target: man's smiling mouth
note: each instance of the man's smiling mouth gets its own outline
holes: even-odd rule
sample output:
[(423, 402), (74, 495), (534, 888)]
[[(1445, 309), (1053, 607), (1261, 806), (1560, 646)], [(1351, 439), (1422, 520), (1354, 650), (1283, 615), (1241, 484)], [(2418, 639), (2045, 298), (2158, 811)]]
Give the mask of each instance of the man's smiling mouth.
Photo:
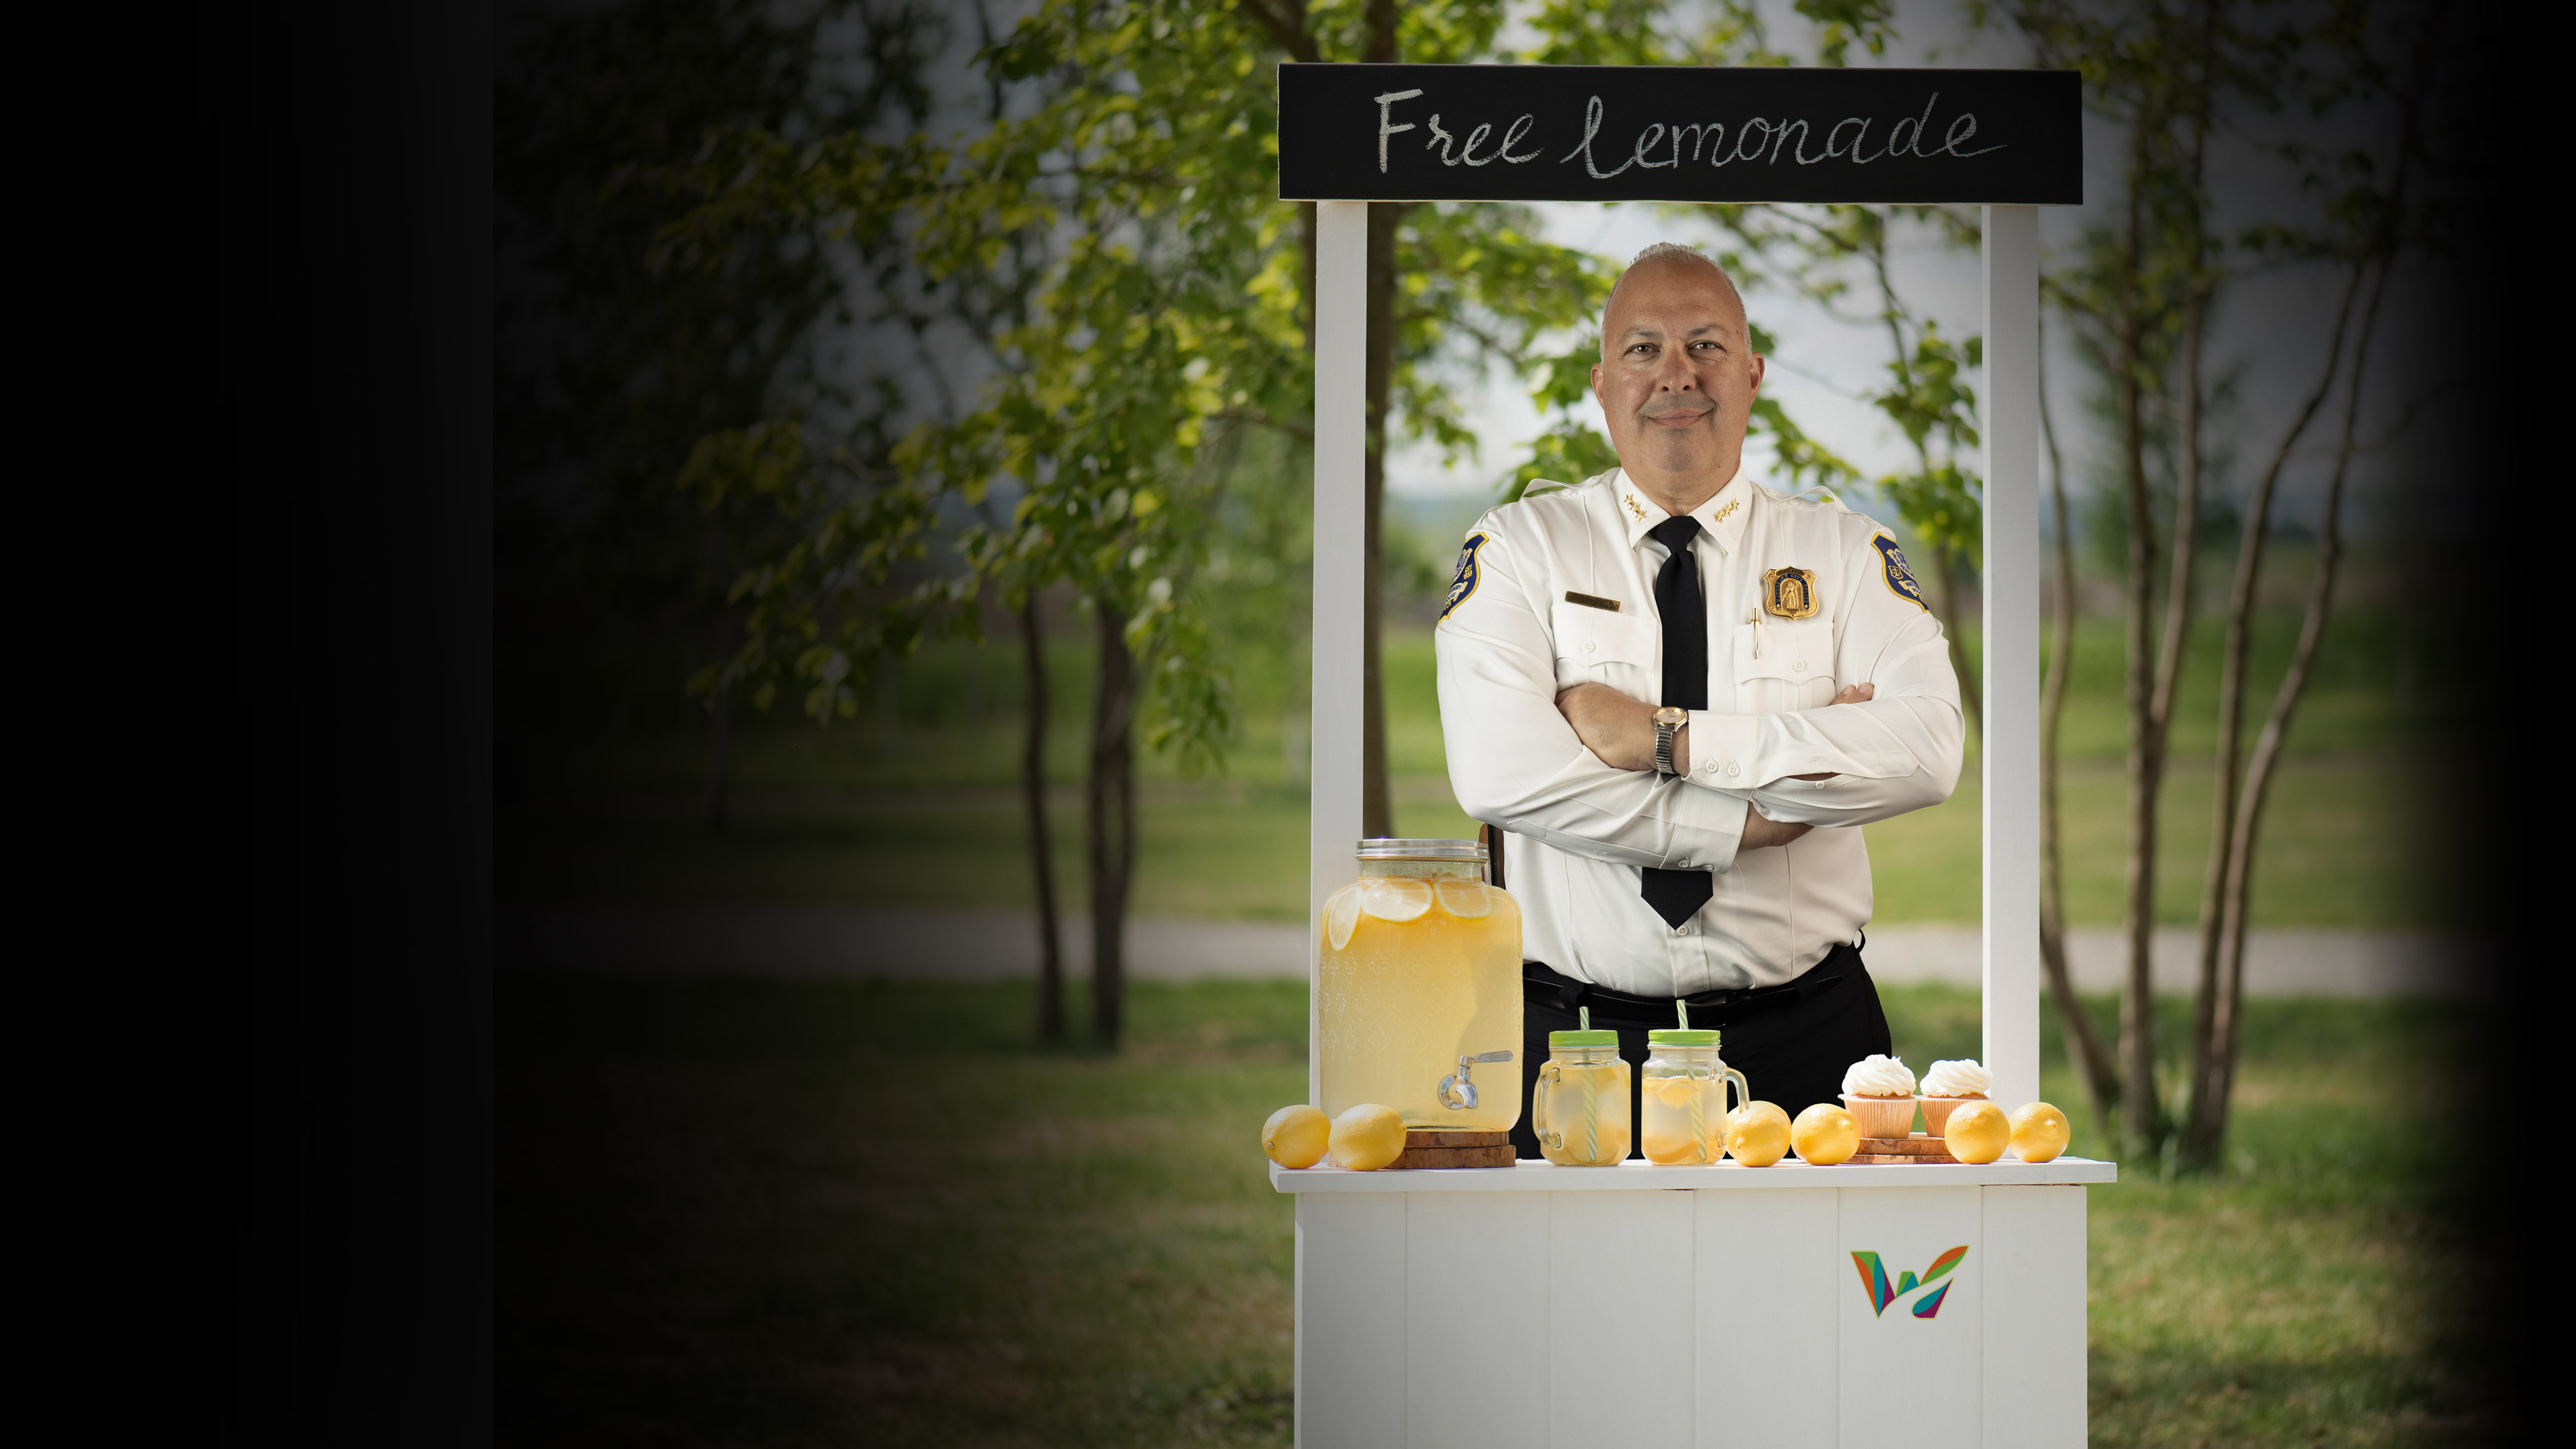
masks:
[(1645, 422), (1669, 429), (1681, 429), (1697, 425), (1717, 410), (1713, 402), (1692, 403), (1677, 399), (1659, 406), (1651, 405), (1640, 414)]

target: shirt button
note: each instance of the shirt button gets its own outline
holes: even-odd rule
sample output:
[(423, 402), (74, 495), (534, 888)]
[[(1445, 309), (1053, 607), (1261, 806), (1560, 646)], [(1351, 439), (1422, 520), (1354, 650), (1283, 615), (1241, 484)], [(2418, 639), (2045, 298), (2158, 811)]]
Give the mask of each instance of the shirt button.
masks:
[(1586, 653), (1596, 652), (1597, 648), (1597, 642), (1593, 641), (1587, 641), (1584, 646)]
[(1725, 767), (1725, 772), (1730, 778), (1739, 774), (1739, 769), (1736, 763), (1732, 762), (1728, 762)]
[(1674, 928), (1674, 935), (1678, 937), (1685, 937), (1689, 935), (1691, 929), (1688, 923)]
[(1799, 672), (1803, 672), (1807, 667), (1804, 661), (1800, 660), (1793, 663), (1793, 670)]

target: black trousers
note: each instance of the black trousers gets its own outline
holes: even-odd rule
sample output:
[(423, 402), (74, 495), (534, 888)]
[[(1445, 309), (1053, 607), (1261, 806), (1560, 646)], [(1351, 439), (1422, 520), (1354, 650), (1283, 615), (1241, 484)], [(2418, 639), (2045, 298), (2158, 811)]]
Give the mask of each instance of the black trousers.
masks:
[[(1755, 1099), (1777, 1104), (1793, 1118), (1809, 1104), (1838, 1102), (1845, 1069), (1869, 1054), (1892, 1054), (1890, 1027), (1858, 946), (1840, 943), (1804, 975), (1783, 986), (1735, 992), (1712, 992), (1691, 998), (1691, 1027), (1720, 1029), (1722, 1060), (1745, 1075)], [(1566, 977), (1540, 962), (1526, 962), (1521, 1114), (1511, 1136), (1520, 1158), (1541, 1157), (1530, 1119), (1530, 1099), (1539, 1071), (1549, 1057), (1548, 1033), (1578, 1028), (1577, 1007), (1589, 1007), (1592, 1027), (1618, 1031), (1620, 1055), (1631, 1065), (1632, 1123), (1641, 1122), (1641, 1066), (1648, 1057), (1647, 1031), (1678, 1026), (1674, 1002), (1610, 992)], [(1631, 1156), (1643, 1154), (1633, 1136)]]

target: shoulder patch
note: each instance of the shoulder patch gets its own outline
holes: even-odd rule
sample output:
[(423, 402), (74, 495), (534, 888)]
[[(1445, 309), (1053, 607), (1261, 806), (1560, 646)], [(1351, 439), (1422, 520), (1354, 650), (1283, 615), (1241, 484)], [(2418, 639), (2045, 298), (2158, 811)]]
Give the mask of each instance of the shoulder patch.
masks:
[(1911, 573), (1895, 540), (1886, 534), (1873, 536), (1871, 542), (1882, 558), (1882, 577), (1888, 589), (1899, 597), (1915, 604), (1928, 613), (1930, 609), (1920, 586)]
[(1487, 533), (1480, 531), (1469, 536), (1463, 544), (1452, 583), (1449, 588), (1440, 617), (1444, 619), (1474, 594), (1480, 581), (1479, 551), (1489, 538)]

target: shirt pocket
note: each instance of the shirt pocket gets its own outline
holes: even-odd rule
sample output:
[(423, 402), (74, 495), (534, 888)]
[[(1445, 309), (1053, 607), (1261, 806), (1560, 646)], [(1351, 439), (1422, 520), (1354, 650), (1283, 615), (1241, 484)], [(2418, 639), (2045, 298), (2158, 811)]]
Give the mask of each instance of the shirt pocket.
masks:
[(1769, 713), (1821, 707), (1830, 703), (1836, 693), (1834, 642), (1831, 621), (1823, 619), (1789, 621), (1766, 617), (1737, 631), (1735, 653), (1739, 692), (1750, 713)]
[(1559, 689), (1587, 682), (1601, 682), (1625, 689), (1635, 681), (1621, 673), (1621, 666), (1637, 669), (1652, 677), (1659, 668), (1659, 631), (1655, 623), (1624, 611), (1615, 612), (1561, 601), (1551, 608)]

